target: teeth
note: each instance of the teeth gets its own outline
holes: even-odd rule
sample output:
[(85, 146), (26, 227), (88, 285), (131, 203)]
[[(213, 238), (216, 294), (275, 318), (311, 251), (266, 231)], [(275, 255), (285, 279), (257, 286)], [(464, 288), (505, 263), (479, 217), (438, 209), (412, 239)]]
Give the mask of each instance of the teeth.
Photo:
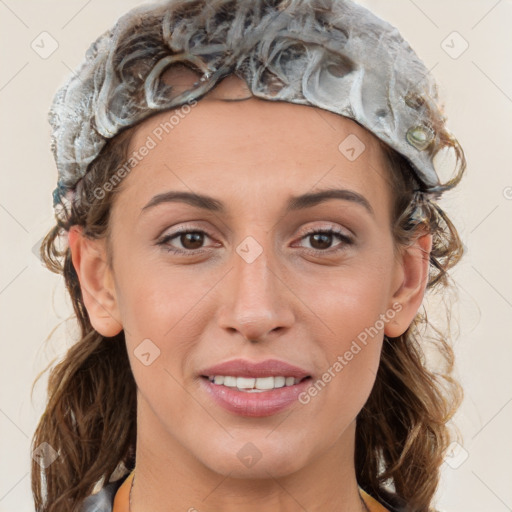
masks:
[(255, 383), (256, 379), (254, 378), (237, 377), (236, 380), (236, 386), (240, 389), (250, 389), (254, 388)]
[(293, 377), (277, 376), (262, 377), (258, 378), (242, 377), (216, 375), (214, 376), (209, 376), (208, 379), (215, 384), (234, 388), (235, 386), (239, 391), (254, 392), (260, 392), (298, 384), (300, 380)]
[(224, 376), (215, 376), (214, 379), (214, 383), (217, 384), (221, 385), (224, 384)]
[(223, 385), (230, 387), (236, 387), (236, 381), (237, 381), (236, 377), (226, 376), (225, 375)]
[(274, 387), (277, 388), (283, 387), (285, 386), (286, 378), (287, 377), (277, 376), (275, 377), (274, 378)]

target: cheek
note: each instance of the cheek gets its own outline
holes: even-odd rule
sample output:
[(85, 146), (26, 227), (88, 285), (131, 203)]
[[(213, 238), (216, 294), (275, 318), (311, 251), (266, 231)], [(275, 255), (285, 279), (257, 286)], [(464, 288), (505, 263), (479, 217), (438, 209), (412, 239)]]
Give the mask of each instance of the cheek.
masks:
[(321, 345), (321, 349), (324, 355), (325, 367), (322, 373), (317, 379), (316, 391), (312, 391), (312, 395), (304, 396), (304, 402), (316, 400), (327, 401), (332, 405), (325, 414), (336, 424), (349, 422), (364, 405), (372, 389), (379, 365), (385, 322), (393, 320), (396, 311), (385, 311), (388, 304), (391, 275), (392, 253), (382, 252), (379, 257), (360, 257), (358, 261), (343, 268), (331, 269), (323, 275), (319, 273), (302, 279), (301, 296), (307, 297), (307, 304), (315, 314), (307, 316), (317, 325), (316, 338)]
[(195, 351), (204, 327), (198, 315), (200, 299), (206, 292), (196, 283), (192, 287), (189, 280), (182, 277), (179, 273), (161, 272), (155, 267), (141, 272), (136, 271), (125, 275), (130, 277), (124, 281), (123, 298), (121, 312), (125, 333), (126, 342), (133, 374), (138, 388), (146, 403), (152, 407), (157, 416), (168, 416), (167, 420), (171, 421), (176, 412), (188, 410), (190, 398), (183, 388), (183, 384), (191, 356)]
[[(319, 268), (310, 272), (306, 272), (296, 277), (294, 286), (298, 296), (304, 299), (304, 303), (314, 314), (323, 333), (331, 339), (331, 345), (338, 349), (343, 347), (336, 343), (332, 344), (332, 340), (337, 340), (343, 345), (349, 340), (356, 338), (360, 333), (374, 325), (389, 303), (392, 273), (392, 256), (390, 252), (375, 252), (376, 257), (368, 251), (359, 254), (338, 268), (332, 267)], [(382, 330), (379, 323), (378, 330)]]
[(202, 338), (206, 323), (213, 314), (211, 308), (206, 312), (204, 308), (206, 295), (217, 279), (217, 275), (199, 278), (193, 267), (172, 268), (168, 265), (149, 265), (141, 260), (136, 261), (133, 255), (125, 258), (119, 266), (118, 278), (120, 293), (118, 299), (120, 312), (133, 373), (138, 386), (144, 395), (158, 397), (163, 395), (174, 396), (175, 404), (182, 393), (177, 381), (182, 381), (189, 370), (191, 356)]
[(163, 340), (171, 333), (173, 329), (178, 328), (181, 321), (187, 321), (188, 316), (200, 301), (205, 292), (205, 288), (211, 288), (213, 279), (199, 279), (192, 266), (174, 266), (166, 264), (165, 257), (157, 254), (156, 258), (151, 255), (133, 253), (119, 259), (116, 271), (119, 288), (118, 303), (122, 321), (127, 331), (142, 336), (152, 335)]

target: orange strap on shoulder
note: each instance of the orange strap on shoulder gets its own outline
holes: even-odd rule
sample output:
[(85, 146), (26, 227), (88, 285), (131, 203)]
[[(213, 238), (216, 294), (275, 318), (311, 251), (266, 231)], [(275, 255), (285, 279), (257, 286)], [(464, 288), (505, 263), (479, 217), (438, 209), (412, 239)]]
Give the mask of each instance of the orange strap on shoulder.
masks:
[(129, 495), (132, 481), (134, 476), (133, 470), (132, 472), (121, 485), (117, 491), (115, 495), (113, 507), (113, 512), (129, 512)]
[(370, 512), (389, 512), (388, 509), (387, 509), (371, 496), (367, 493), (361, 488), (359, 487), (360, 492)]

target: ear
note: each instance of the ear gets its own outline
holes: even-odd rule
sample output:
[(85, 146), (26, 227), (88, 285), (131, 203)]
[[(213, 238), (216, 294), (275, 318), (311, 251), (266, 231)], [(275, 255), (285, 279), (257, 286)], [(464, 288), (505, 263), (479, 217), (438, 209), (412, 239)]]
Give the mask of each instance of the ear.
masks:
[[(429, 268), (429, 261), (432, 244), (432, 234), (425, 234), (418, 237), (411, 246), (404, 249), (397, 264), (393, 286), (394, 292), (391, 299), (391, 304), (395, 304), (394, 308), (397, 312), (393, 321), (387, 322), (384, 331), (385, 335), (389, 337), (398, 337), (406, 331), (416, 315), (421, 305), (425, 292), (428, 280)], [(397, 303), (401, 304), (401, 309), (397, 309)]]
[(107, 266), (106, 239), (90, 239), (84, 236), (82, 227), (74, 225), (70, 229), (68, 235), (68, 241), (72, 257), (72, 262), (79, 279), (83, 300), (93, 328), (105, 337), (113, 337), (122, 330), (111, 269)]

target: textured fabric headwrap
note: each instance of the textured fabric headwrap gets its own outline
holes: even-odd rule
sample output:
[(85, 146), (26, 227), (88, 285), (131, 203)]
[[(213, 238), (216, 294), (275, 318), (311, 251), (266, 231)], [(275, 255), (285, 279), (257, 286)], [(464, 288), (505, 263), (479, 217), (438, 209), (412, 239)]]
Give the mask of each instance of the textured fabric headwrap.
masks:
[[(252, 95), (266, 100), (281, 101), (318, 107), (353, 119), (406, 158), (412, 166), (420, 190), (430, 196), (444, 190), (434, 164), (436, 153), (456, 142), (445, 126), (445, 118), (438, 101), (437, 87), (427, 68), (395, 28), (366, 9), (348, 0), (210, 0), (175, 0), (143, 5), (122, 16), (112, 29), (100, 36), (89, 48), (85, 60), (55, 96), (49, 115), (52, 131), (52, 147), (58, 170), (58, 184), (53, 194), (55, 207), (64, 196), (72, 200), (75, 187), (108, 140), (123, 130), (160, 111), (176, 108), (204, 96), (224, 77), (233, 74), (245, 80)], [(198, 74), (198, 80), (186, 90), (168, 84), (160, 79), (162, 74), (176, 64), (188, 66)]]

